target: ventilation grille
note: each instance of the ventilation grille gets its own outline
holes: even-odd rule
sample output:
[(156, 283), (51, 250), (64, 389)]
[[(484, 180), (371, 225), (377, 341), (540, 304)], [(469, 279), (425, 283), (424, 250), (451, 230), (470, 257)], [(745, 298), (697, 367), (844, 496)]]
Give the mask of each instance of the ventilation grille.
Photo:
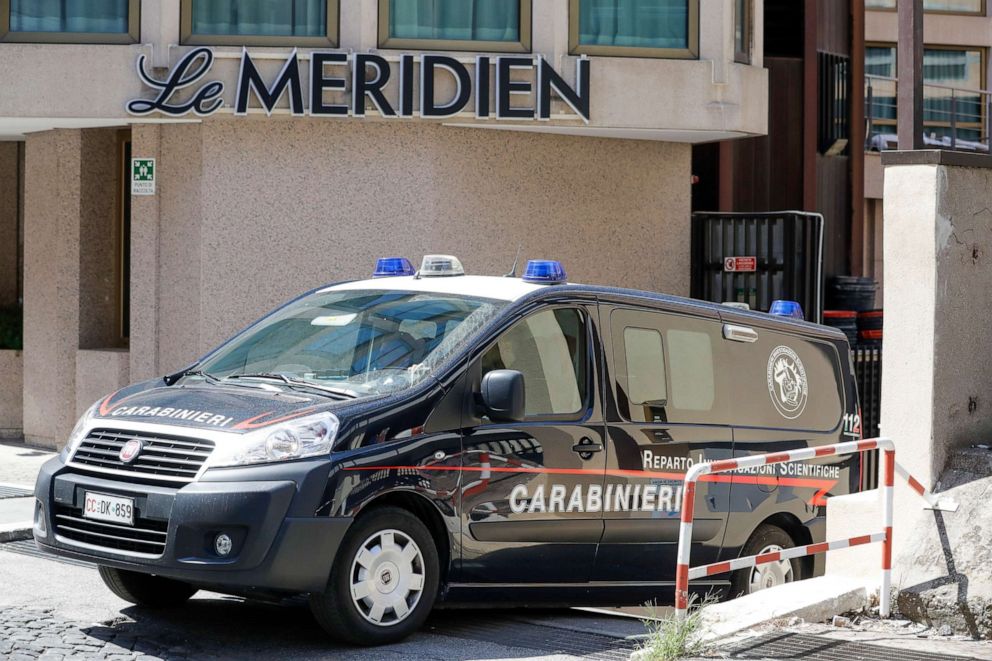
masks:
[[(81, 443), (70, 461), (74, 464), (90, 466), (175, 482), (191, 482), (197, 475), (214, 448), (213, 442), (202, 440), (116, 430), (97, 430), (92, 431)], [(121, 461), (120, 452), (127, 441), (136, 440), (142, 442), (142, 450), (131, 462)]]
[(57, 506), (54, 513), (54, 523), (56, 535), (70, 540), (108, 549), (159, 556), (163, 554), (167, 540), (168, 522), (135, 517), (134, 526), (112, 523), (83, 518), (81, 510), (61, 506)]

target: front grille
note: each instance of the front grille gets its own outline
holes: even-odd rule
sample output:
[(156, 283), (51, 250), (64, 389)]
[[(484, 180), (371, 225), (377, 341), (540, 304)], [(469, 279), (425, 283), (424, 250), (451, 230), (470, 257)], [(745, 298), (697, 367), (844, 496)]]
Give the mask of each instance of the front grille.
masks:
[(81, 510), (57, 505), (54, 515), (55, 534), (67, 539), (109, 549), (160, 556), (166, 547), (168, 522), (146, 519), (136, 516), (134, 526), (129, 526), (83, 518)]
[[(74, 464), (91, 466), (172, 481), (190, 482), (194, 479), (214, 448), (213, 442), (204, 440), (116, 430), (97, 429), (93, 431), (82, 441), (71, 460)], [(138, 456), (129, 463), (122, 462), (119, 455), (121, 449), (129, 440), (140, 440), (144, 445)]]

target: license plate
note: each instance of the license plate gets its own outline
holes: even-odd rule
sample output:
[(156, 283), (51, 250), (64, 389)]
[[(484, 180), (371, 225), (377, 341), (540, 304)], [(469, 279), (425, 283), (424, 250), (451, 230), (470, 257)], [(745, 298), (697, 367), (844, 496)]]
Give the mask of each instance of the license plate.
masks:
[(86, 491), (83, 512), (83, 516), (87, 518), (133, 526), (134, 516), (134, 499), (89, 492)]

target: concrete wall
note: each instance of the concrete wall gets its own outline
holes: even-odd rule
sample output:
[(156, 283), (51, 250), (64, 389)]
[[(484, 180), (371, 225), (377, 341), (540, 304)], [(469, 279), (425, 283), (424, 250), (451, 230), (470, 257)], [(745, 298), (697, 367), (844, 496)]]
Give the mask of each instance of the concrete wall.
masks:
[(944, 466), (949, 449), (987, 441), (992, 433), (992, 354), (983, 350), (992, 337), (988, 321), (992, 313), (992, 170), (986, 168), (954, 167), (938, 164), (888, 165), (885, 178), (885, 248), (886, 347), (883, 374), (882, 431), (907, 446), (903, 461), (919, 477), (931, 484)]
[(9, 436), (19, 436), (22, 428), (22, 412), (23, 408), (22, 395), (22, 353), (16, 351), (0, 350), (0, 439)]
[(180, 368), (257, 317), (302, 291), (328, 282), (367, 276), (377, 256), (399, 253), (417, 261), (428, 251), (457, 254), (472, 274), (506, 273), (520, 244), (524, 258), (554, 257), (563, 260), (572, 281), (653, 289), (687, 296), (689, 284), (690, 147), (680, 144), (480, 131), (428, 125), (250, 118), (205, 121), (201, 126), (144, 127), (134, 132), (134, 155), (158, 157), (159, 196), (134, 199), (133, 241), (131, 378), (139, 379)]
[[(897, 476), (894, 490), (893, 585), (901, 591), (899, 605), (904, 615), (939, 626), (946, 622), (957, 631), (983, 637), (992, 636), (992, 573), (988, 572), (992, 521), (987, 504), (991, 485), (989, 451), (970, 447), (992, 443), (992, 355), (986, 348), (992, 340), (992, 174), (983, 156), (922, 151), (884, 153), (884, 246), (885, 346), (883, 368), (881, 432), (896, 443), (896, 461), (945, 501), (953, 499), (961, 505), (957, 512), (937, 512), (924, 509), (925, 503)], [(827, 539), (839, 539), (881, 529), (880, 495), (876, 491), (829, 500), (827, 522)], [(828, 553), (827, 573), (856, 577), (877, 585), (881, 556), (878, 546), (866, 546)]]
[(18, 205), (19, 190), (18, 163), (19, 157), (18, 142), (0, 142), (0, 307), (16, 305), (18, 296)]

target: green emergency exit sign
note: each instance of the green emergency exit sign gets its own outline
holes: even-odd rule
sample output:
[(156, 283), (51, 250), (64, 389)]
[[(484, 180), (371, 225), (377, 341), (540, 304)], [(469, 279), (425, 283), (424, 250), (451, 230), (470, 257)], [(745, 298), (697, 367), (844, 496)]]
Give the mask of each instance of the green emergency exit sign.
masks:
[(156, 187), (155, 180), (155, 159), (147, 158), (133, 158), (131, 162), (131, 195), (154, 195)]

